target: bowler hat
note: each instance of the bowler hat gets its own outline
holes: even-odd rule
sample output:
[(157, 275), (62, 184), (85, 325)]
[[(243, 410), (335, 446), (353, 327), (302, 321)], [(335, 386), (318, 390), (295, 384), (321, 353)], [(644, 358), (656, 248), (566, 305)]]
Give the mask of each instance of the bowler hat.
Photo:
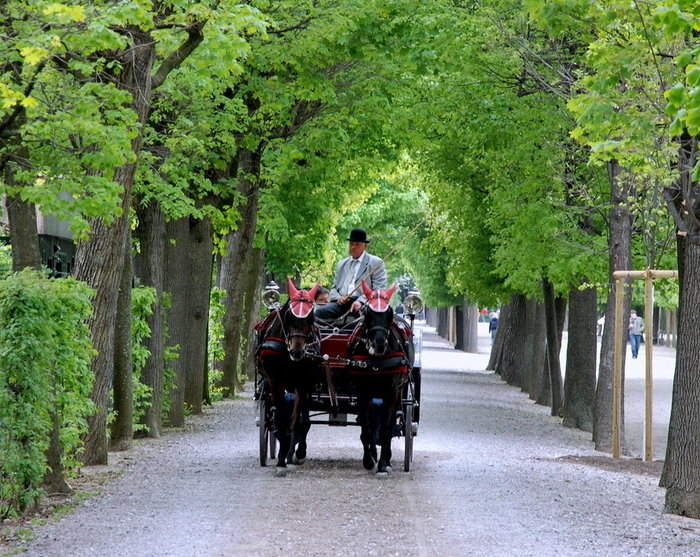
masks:
[(367, 234), (365, 230), (361, 228), (353, 228), (347, 240), (351, 242), (360, 242), (369, 243), (369, 240), (367, 238)]

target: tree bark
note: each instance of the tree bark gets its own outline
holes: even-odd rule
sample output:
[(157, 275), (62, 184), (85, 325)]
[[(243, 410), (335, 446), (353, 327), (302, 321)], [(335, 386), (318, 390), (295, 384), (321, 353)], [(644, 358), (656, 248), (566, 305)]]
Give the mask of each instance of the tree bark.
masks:
[(153, 200), (146, 206), (137, 204), (136, 211), (139, 221), (137, 232), (140, 241), (139, 276), (142, 284), (155, 289), (156, 297), (152, 315), (148, 316), (147, 321), (151, 331), (150, 337), (144, 339), (144, 346), (149, 350), (150, 354), (141, 373), (141, 382), (150, 388), (150, 402), (142, 419), (143, 423), (147, 428), (146, 436), (154, 438), (160, 437), (162, 430), (162, 413), (164, 373), (163, 289), (165, 256), (165, 219), (159, 202)]
[(131, 332), (131, 292), (133, 275), (132, 269), (131, 233), (128, 229), (118, 296), (115, 334), (114, 355), (113, 404), (115, 416), (110, 426), (110, 449), (114, 451), (124, 451), (132, 448), (134, 431), (133, 426), (134, 406), (133, 393), (134, 395)]
[(595, 289), (590, 287), (583, 290), (573, 285), (569, 293), (569, 319), (567, 353), (564, 389), (563, 426), (574, 427), (589, 432), (593, 432), (593, 405), (595, 397), (597, 336), (597, 294)]
[(531, 298), (526, 301), (525, 318), (525, 351), (523, 354), (524, 365), (523, 370), (523, 376), (521, 382), (521, 392), (529, 392), (532, 387), (535, 373), (533, 368), (535, 347), (537, 342), (535, 338), (536, 330), (537, 308), (539, 304), (536, 299)]
[(255, 283), (252, 287), (253, 295), (249, 297), (250, 303), (248, 306), (248, 324), (246, 328), (248, 332), (248, 341), (243, 368), (247, 371), (247, 376), (250, 380), (254, 373), (254, 357), (255, 335), (252, 325), (258, 321), (260, 317), (260, 292), (266, 283), (265, 266), (265, 250), (257, 247), (254, 260), (257, 261)]
[(171, 241), (166, 243), (165, 256), (165, 289), (170, 295), (172, 305), (169, 314), (170, 341), (179, 347), (179, 358), (174, 362), (175, 374), (175, 388), (171, 396), (172, 402), (168, 424), (177, 427), (184, 425), (185, 404), (195, 413), (201, 413), (202, 408), (204, 372), (207, 366), (206, 351), (213, 245), (211, 224), (208, 219), (201, 220), (188, 216), (166, 223), (166, 235)]
[(55, 372), (51, 377), (52, 385), (52, 401), (50, 417), (51, 423), (51, 430), (49, 440), (49, 446), (46, 452), (47, 465), (48, 470), (44, 476), (42, 483), (44, 488), (49, 495), (56, 494), (67, 494), (72, 491), (64, 476), (64, 468), (62, 462), (63, 452), (60, 440), (60, 417), (59, 412), (60, 404), (57, 389)]
[(698, 325), (697, 312), (687, 309), (700, 307), (700, 245), (688, 244), (686, 248), (685, 271), (680, 305), (683, 309), (680, 317), (676, 364), (673, 387), (671, 420), (669, 426), (669, 443), (673, 448), (669, 456), (672, 463), (667, 473), (665, 511), (671, 513), (696, 518), (700, 518), (700, 446), (697, 435), (700, 430), (700, 409), (698, 402), (700, 395), (700, 329)]
[[(529, 398), (534, 401), (538, 401), (542, 392), (545, 379), (548, 375), (546, 365), (546, 330), (545, 311), (544, 304), (538, 302), (536, 308), (536, 315), (534, 323), (533, 340), (533, 349), (531, 369), (532, 379), (530, 385)], [(547, 388), (546, 401), (539, 404), (549, 404), (549, 389)], [(548, 380), (545, 385), (549, 385)]]
[[(9, 150), (8, 159), (3, 166), (2, 179), (8, 190), (5, 201), (11, 237), (12, 251), (12, 271), (19, 271), (27, 267), (40, 270), (41, 262), (39, 246), (35, 205), (22, 200), (20, 194), (21, 189), (26, 186), (18, 176), (18, 172), (25, 171), (30, 168), (28, 149), (21, 144), (21, 140), (11, 140), (6, 143)], [(18, 107), (17, 115), (11, 127), (19, 138), (19, 132), (26, 123), (26, 112), (24, 107)]]
[(449, 322), (448, 307), (438, 307), (437, 310), (436, 332), (443, 338), (448, 340), (449, 332)]
[[(500, 374), (502, 379), (511, 385), (519, 387), (521, 383), (524, 366), (522, 355), (525, 350), (525, 327), (526, 297), (521, 294), (513, 294), (510, 299), (508, 315), (505, 321), (499, 318), (498, 336), (503, 335), (503, 346), (501, 350), (501, 357), (496, 371)], [(501, 328), (505, 326), (505, 331)]]
[[(19, 271), (27, 267), (39, 270), (41, 265), (35, 205), (21, 200), (19, 194), (6, 194), (6, 205), (12, 244), (12, 271)], [(17, 187), (13, 164), (8, 164), (5, 169), (4, 176), (5, 183), (11, 187)]]
[(553, 285), (547, 278), (543, 278), (543, 286), (545, 310), (547, 346), (547, 357), (549, 373), (549, 378), (551, 402), (551, 415), (556, 416), (560, 414), (562, 403), (562, 384), (560, 359), (560, 337), (558, 333), (558, 318)]
[[(687, 246), (688, 243), (685, 235), (676, 234), (676, 240), (678, 273), (679, 295), (680, 303), (683, 299), (684, 281)], [(660, 487), (667, 487), (673, 474), (673, 470), (675, 463), (675, 456), (674, 437), (669, 435), (667, 440), (666, 451), (662, 472), (659, 483)], [(680, 327), (681, 316), (683, 312), (683, 307), (681, 302), (677, 312), (678, 325), (676, 331), (676, 350), (678, 336), (681, 334)], [(675, 201), (676, 209), (680, 214), (682, 207), (682, 201), (680, 197), (676, 197)], [(670, 418), (670, 423), (676, 421), (673, 402), (672, 404)]]
[(204, 393), (204, 382), (208, 374), (207, 348), (210, 300), (212, 281), (213, 249), (213, 227), (209, 218), (202, 220), (190, 221), (189, 245), (191, 270), (190, 277), (190, 303), (192, 307), (189, 320), (191, 327), (192, 364), (187, 370), (185, 385), (185, 402), (190, 405), (194, 413), (201, 413)]
[[(609, 274), (611, 287), (608, 293), (605, 314), (605, 324), (601, 341), (601, 348), (594, 408), (593, 440), (596, 450), (607, 452), (612, 451), (612, 403), (615, 309), (614, 281), (611, 274), (617, 270), (631, 269), (631, 238), (633, 217), (627, 203), (631, 190), (628, 180), (620, 180), (621, 169), (615, 159), (607, 163), (611, 188), (611, 202), (609, 224), (610, 229), (609, 262)], [(626, 288), (623, 307), (623, 317), (629, 314), (631, 290)], [(621, 414), (621, 445), (623, 452), (625, 447), (624, 428), (624, 403)], [(622, 400), (624, 400), (624, 365), (626, 352), (623, 345), (622, 356)], [(624, 332), (623, 336), (626, 345), (626, 321), (622, 324)]]
[[(672, 488), (672, 493), (667, 492), (666, 510), (678, 514), (684, 514), (685, 508), (695, 506), (695, 501), (677, 489), (677, 478), (685, 476), (686, 471), (678, 472), (677, 467), (687, 466), (687, 460), (678, 455), (688, 451), (683, 447), (676, 447), (676, 441), (682, 439), (686, 440), (691, 434), (689, 428), (678, 434), (675, 430), (681, 426), (688, 427), (692, 424), (683, 425), (684, 413), (695, 411), (688, 403), (688, 399), (676, 402), (676, 389), (679, 378), (679, 363), (686, 358), (685, 352), (686, 347), (696, 350), (698, 345), (690, 342), (682, 344), (684, 351), (681, 352), (680, 339), (688, 333), (688, 341), (697, 337), (697, 324), (692, 322), (693, 305), (686, 306), (686, 300), (692, 297), (685, 290), (692, 285), (693, 291), (697, 288), (698, 273), (697, 262), (697, 244), (691, 245), (686, 234), (678, 234), (676, 238), (680, 301), (678, 311), (676, 366), (669, 430), (665, 459), (659, 485), (663, 487)], [(672, 200), (677, 214), (685, 214), (688, 203), (686, 195), (680, 193), (686, 191), (692, 193), (697, 192), (697, 182), (693, 180), (698, 137), (692, 137), (686, 132), (680, 137), (678, 165), (680, 171), (679, 182), (679, 191)], [(686, 371), (682, 375), (684, 381), (693, 381)], [(696, 218), (700, 212), (696, 202), (693, 208)], [(689, 364), (684, 361), (682, 365), (687, 371)], [(690, 359), (697, 357), (695, 352), (691, 352)], [(697, 483), (693, 487), (697, 490)]]
[(510, 308), (510, 304), (506, 304), (501, 307), (499, 321), (499, 327), (497, 331), (496, 337), (492, 345), (490, 357), (486, 370), (492, 370), (497, 374), (501, 373), (498, 369), (503, 350), (504, 342), (504, 335), (501, 331), (504, 323), (507, 323), (509, 319)]
[(228, 249), (222, 260), (220, 281), (222, 289), (227, 292), (222, 301), (224, 308), (223, 328), (224, 328), (223, 342), (225, 354), (222, 364), (222, 377), (220, 385), (225, 396), (232, 396), (238, 387), (238, 368), (241, 339), (243, 334), (245, 281), (250, 269), (252, 256), (252, 245), (256, 229), (258, 200), (260, 191), (260, 166), (261, 150), (254, 151), (243, 149), (239, 153), (239, 191), (245, 201), (240, 208), (241, 217), (237, 229), (228, 235)]
[[(126, 164), (115, 171), (114, 181), (122, 187), (119, 216), (110, 224), (106, 224), (102, 218), (91, 219), (91, 235), (89, 239), (78, 244), (76, 263), (76, 278), (85, 282), (96, 291), (93, 302), (94, 314), (90, 320), (91, 340), (96, 353), (91, 366), (95, 377), (91, 397), (97, 410), (88, 420), (89, 430), (84, 440), (83, 463), (87, 465), (107, 464), (108, 459), (106, 425), (109, 391), (112, 382), (113, 368), (115, 324), (119, 284), (126, 245), (131, 189), (133, 184), (136, 167), (136, 162)], [(127, 90), (132, 94), (132, 105), (142, 124), (146, 122), (150, 107), (151, 91), (151, 73), (155, 52), (155, 43), (150, 35), (133, 28), (131, 34), (133, 45), (124, 63), (117, 85), (118, 89)], [(143, 135), (138, 134), (132, 141), (133, 152), (139, 154)]]
[(477, 328), (479, 312), (478, 307), (464, 300), (461, 305), (457, 309), (457, 336), (455, 348), (461, 350), (472, 353), (478, 353), (478, 332)]
[(260, 292), (262, 288), (262, 281), (264, 266), (264, 250), (260, 248), (254, 248), (251, 257), (251, 263), (246, 283), (243, 320), (241, 329), (242, 335), (246, 340), (245, 349), (241, 351), (239, 358), (241, 361), (241, 370), (240, 377), (249, 380), (253, 378), (254, 372), (251, 347), (253, 346), (255, 334), (252, 328), (254, 324), (258, 319), (260, 304)]

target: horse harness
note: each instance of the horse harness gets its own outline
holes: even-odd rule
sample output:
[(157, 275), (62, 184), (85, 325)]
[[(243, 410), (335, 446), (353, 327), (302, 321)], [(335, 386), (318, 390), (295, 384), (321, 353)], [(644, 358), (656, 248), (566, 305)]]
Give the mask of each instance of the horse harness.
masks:
[(388, 328), (380, 325), (366, 329), (360, 324), (353, 332), (349, 339), (348, 343), (350, 347), (357, 346), (360, 342), (367, 344), (367, 338), (360, 333), (365, 329), (365, 334), (379, 330), (387, 331), (387, 335), (393, 336), (402, 350), (401, 352), (393, 352), (380, 357), (372, 357), (358, 353), (351, 358), (356, 361), (361, 361), (366, 364), (360, 368), (353, 368), (350, 373), (354, 375), (363, 374), (390, 374), (399, 373), (403, 375), (407, 375), (409, 370), (410, 362), (405, 349), (406, 343), (411, 341), (405, 326), (392, 321)]
[[(318, 347), (319, 343), (319, 331), (315, 324), (312, 324), (308, 333), (287, 333), (281, 313), (280, 308), (276, 308), (264, 319), (254, 326), (258, 339), (255, 355), (257, 360), (270, 355), (283, 355), (287, 353), (289, 344), (292, 338), (305, 338), (308, 344), (314, 346)], [(281, 329), (283, 338), (270, 336), (265, 338), (265, 333), (272, 327), (275, 321), (278, 321)], [(303, 299), (295, 299), (289, 301), (307, 301)], [(287, 311), (292, 311), (290, 306)]]

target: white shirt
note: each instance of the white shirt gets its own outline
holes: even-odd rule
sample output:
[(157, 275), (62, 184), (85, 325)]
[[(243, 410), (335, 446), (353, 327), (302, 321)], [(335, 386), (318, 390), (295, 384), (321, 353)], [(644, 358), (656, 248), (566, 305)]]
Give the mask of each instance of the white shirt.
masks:
[(349, 295), (352, 290), (354, 289), (360, 268), (364, 259), (365, 253), (364, 251), (359, 258), (355, 259), (351, 258), (348, 264), (354, 267), (352, 276), (350, 280), (346, 284), (344, 290), (346, 291), (342, 294), (345, 296)]

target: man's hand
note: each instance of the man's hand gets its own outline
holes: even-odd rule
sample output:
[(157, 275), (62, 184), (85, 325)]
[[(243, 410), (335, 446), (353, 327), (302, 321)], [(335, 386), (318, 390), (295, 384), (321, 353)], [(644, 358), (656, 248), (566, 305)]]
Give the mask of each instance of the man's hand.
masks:
[(352, 304), (351, 308), (351, 312), (354, 313), (358, 312), (360, 310), (362, 306), (362, 302), (359, 300), (357, 300)]

